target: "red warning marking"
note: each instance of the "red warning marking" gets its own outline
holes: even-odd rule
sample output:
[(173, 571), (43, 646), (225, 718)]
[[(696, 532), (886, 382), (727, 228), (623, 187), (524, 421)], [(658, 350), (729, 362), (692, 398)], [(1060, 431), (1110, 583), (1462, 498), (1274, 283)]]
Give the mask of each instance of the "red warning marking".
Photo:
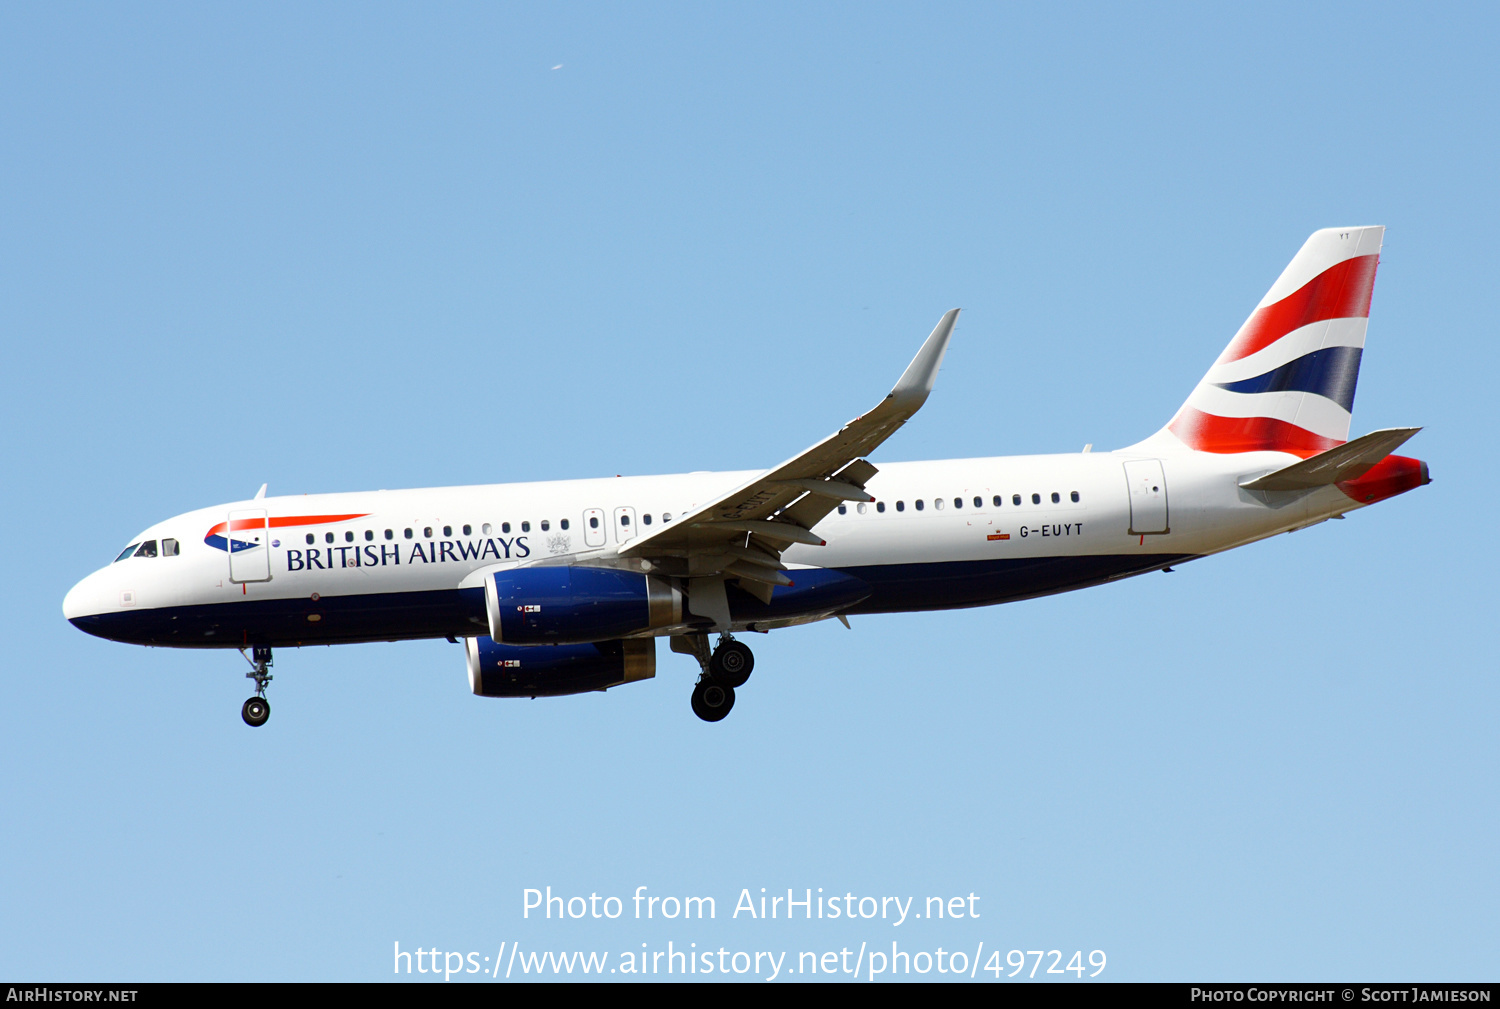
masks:
[(1010, 535), (1003, 533), (994, 533), (986, 535), (987, 541), (1010, 540)]

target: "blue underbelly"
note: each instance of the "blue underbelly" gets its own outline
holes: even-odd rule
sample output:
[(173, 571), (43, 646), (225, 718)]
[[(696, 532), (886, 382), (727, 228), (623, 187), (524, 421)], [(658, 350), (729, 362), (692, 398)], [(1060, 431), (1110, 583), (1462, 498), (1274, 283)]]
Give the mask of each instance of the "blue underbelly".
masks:
[[(206, 605), (133, 610), (74, 618), (73, 624), (88, 633), (112, 640), (154, 646), (224, 648), (252, 645), (293, 646), (471, 636), (489, 633), (483, 588), (472, 588), (311, 598), (249, 600)], [(998, 604), (1080, 588), (1190, 560), (1185, 554), (1126, 554), (847, 567), (818, 577), (804, 575), (807, 608), (820, 613), (838, 609), (854, 614), (932, 610)], [(779, 588), (769, 607), (737, 591), (731, 592), (734, 620), (740, 622), (796, 616)]]

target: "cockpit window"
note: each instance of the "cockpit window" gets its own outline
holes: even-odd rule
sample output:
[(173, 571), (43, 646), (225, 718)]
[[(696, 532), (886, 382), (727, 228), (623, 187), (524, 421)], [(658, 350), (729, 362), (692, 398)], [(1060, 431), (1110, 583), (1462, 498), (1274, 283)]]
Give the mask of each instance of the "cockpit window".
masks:
[(122, 551), (120, 555), (116, 558), (116, 563), (129, 557), (133, 556), (139, 544), (133, 543)]
[(154, 539), (141, 544), (134, 556), (139, 557), (154, 557), (158, 556), (157, 543)]
[(161, 552), (164, 557), (178, 556), (180, 551), (178, 540), (171, 538), (161, 540)]

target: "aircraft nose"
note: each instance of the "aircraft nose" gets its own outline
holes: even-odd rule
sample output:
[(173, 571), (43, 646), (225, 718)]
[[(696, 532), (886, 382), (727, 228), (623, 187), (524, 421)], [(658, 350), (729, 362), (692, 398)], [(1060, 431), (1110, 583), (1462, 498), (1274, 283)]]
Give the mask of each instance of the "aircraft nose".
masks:
[(64, 616), (71, 622), (76, 622), (81, 618), (100, 613), (108, 609), (108, 591), (102, 571), (96, 571), (78, 582), (65, 596), (62, 606)]

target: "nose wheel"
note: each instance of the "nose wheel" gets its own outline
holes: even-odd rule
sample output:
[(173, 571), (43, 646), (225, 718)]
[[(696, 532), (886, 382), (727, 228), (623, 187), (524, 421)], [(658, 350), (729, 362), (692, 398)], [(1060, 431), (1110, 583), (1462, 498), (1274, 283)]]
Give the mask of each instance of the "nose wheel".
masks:
[(257, 696), (246, 700), (242, 707), (242, 718), (247, 725), (254, 727), (258, 727), (264, 724), (268, 720), (271, 708), (265, 698)]
[(270, 715), (270, 706), (265, 697), (266, 687), (273, 678), (269, 671), (273, 661), (270, 647), (257, 646), (252, 649), (253, 658), (247, 655), (247, 660), (251, 663), (252, 671), (244, 674), (255, 681), (255, 695), (245, 701), (242, 707), (242, 719), (248, 726), (257, 727), (265, 724)]

